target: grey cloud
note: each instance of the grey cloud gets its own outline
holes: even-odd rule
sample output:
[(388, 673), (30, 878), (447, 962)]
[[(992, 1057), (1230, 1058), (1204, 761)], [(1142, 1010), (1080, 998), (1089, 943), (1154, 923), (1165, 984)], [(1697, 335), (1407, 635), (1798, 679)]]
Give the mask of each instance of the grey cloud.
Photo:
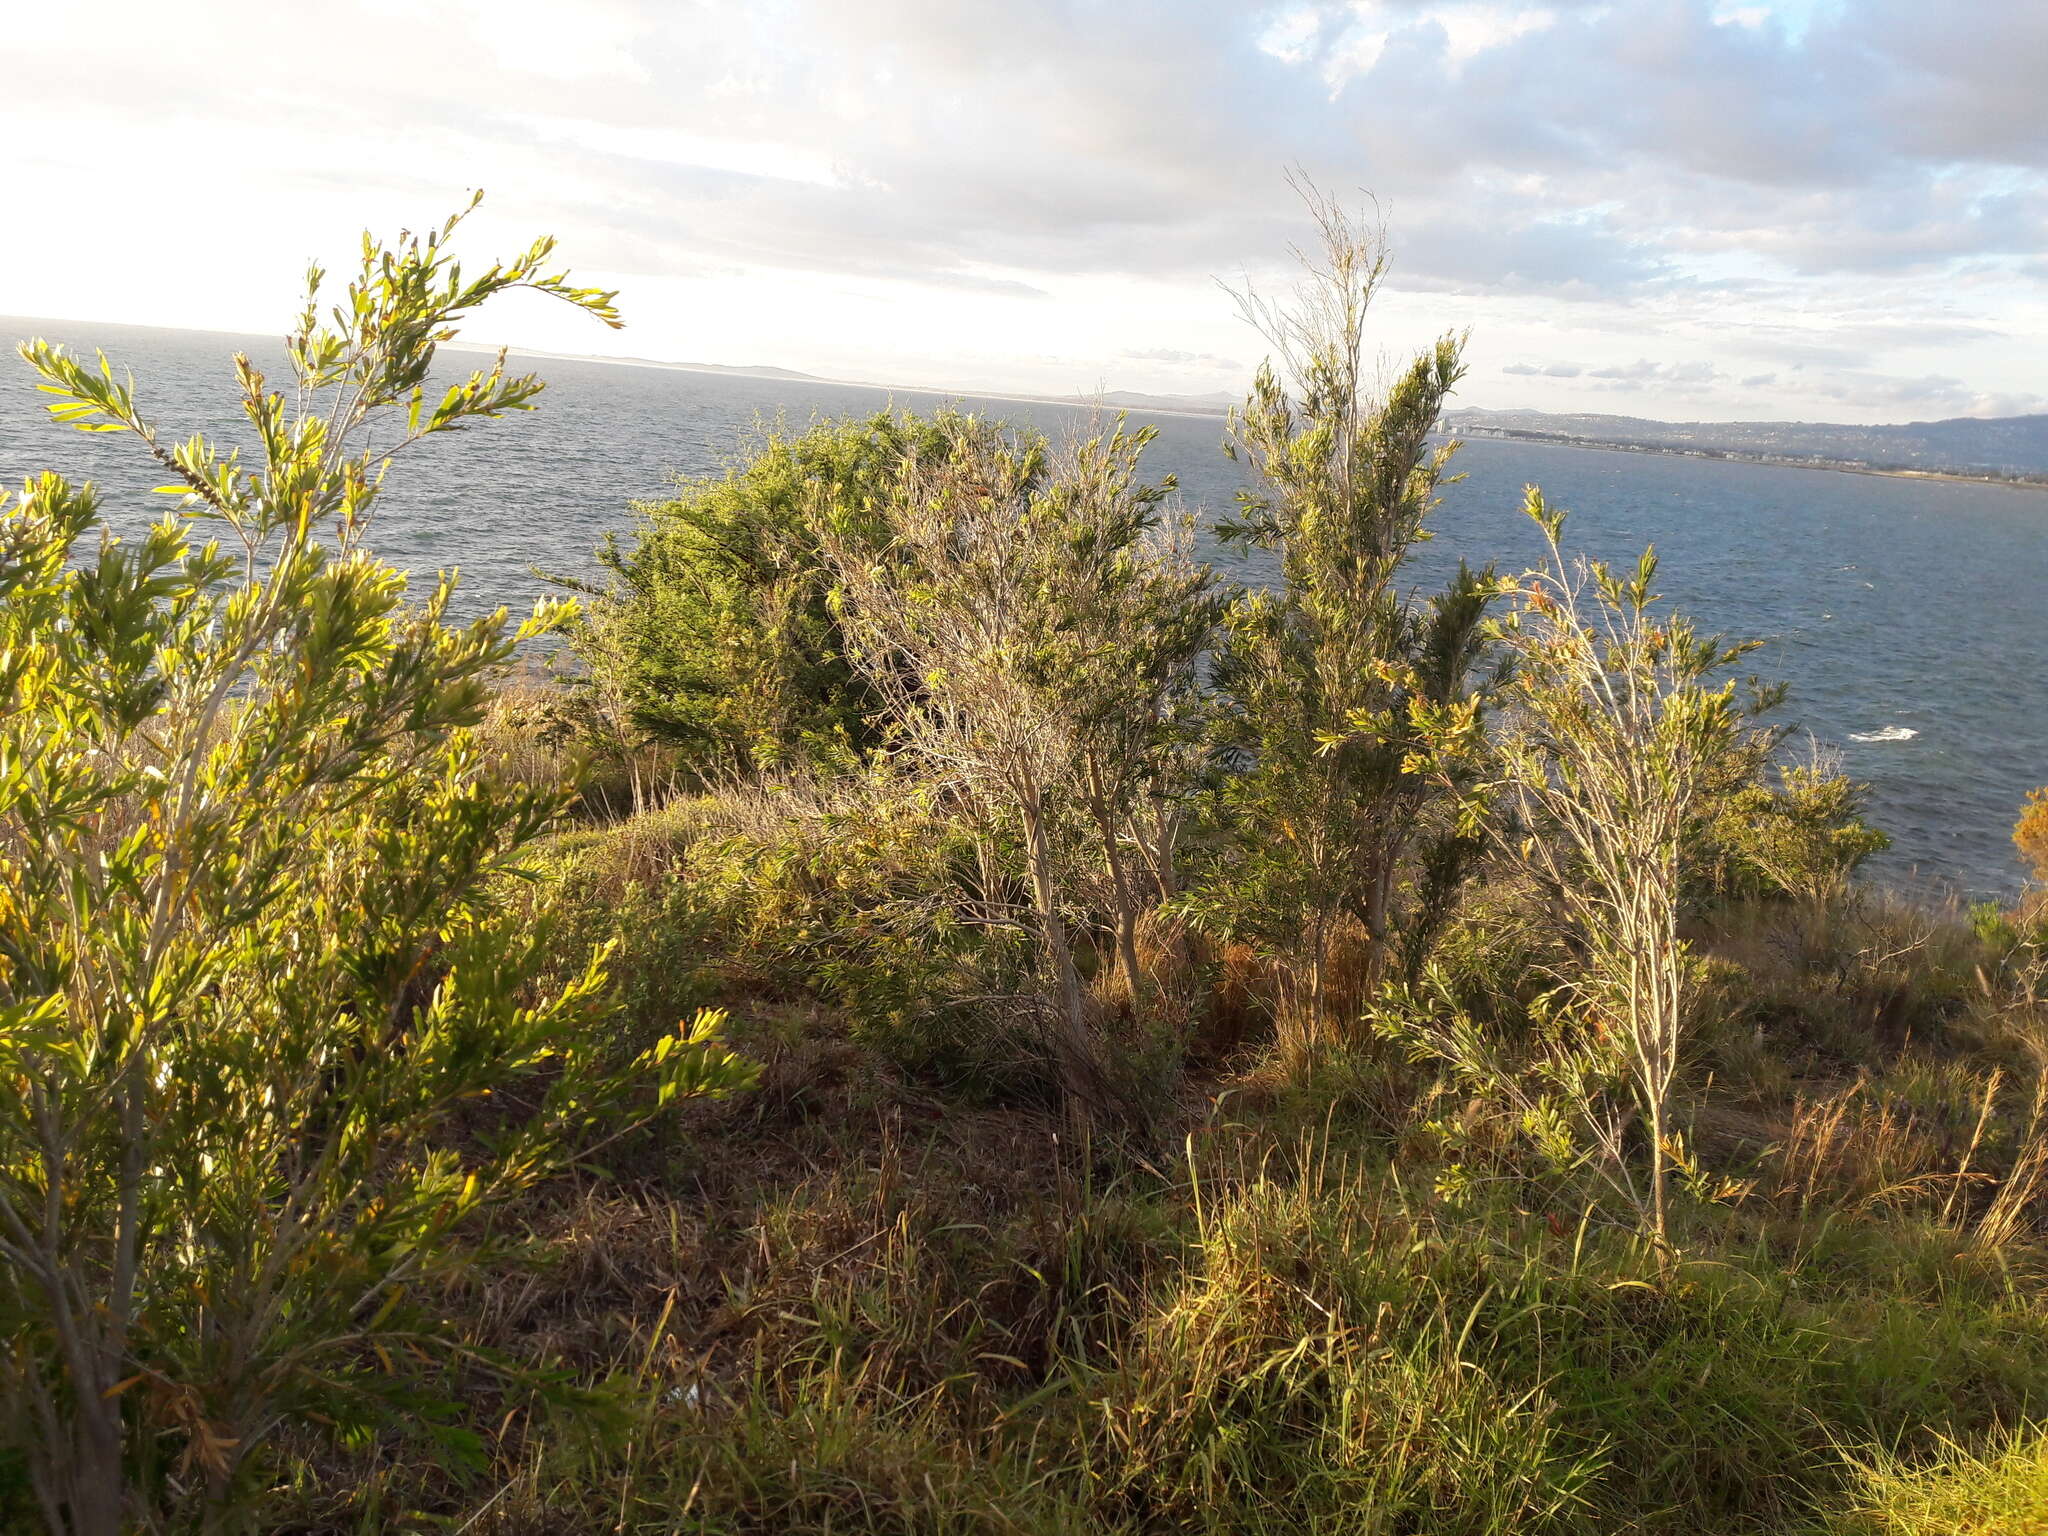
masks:
[(2003, 333), (1981, 324), (1949, 320), (1937, 316), (1862, 321), (1851, 314), (1834, 314), (1825, 323), (1799, 327), (1761, 323), (1743, 326), (1742, 350), (1798, 370), (1813, 366), (1853, 370), (1868, 369), (1877, 355), (1885, 351), (1954, 349), (2002, 338)]
[(1633, 363), (1591, 370), (1587, 376), (1613, 387), (1653, 383), (1684, 388), (1698, 388), (1710, 385), (1725, 377), (1719, 369), (1706, 361), (1659, 362), (1643, 359)]
[(1433, 208), (1426, 214), (1407, 215), (1395, 209), (1393, 282), (1413, 290), (1466, 292), (1484, 290), (1543, 293), (1566, 298), (1613, 297), (1669, 275), (1669, 268), (1653, 250), (1622, 232), (1605, 219), (1544, 216), (1536, 200), (1505, 198), (1489, 209)]
[(1980, 3), (1963, 10), (1928, 4), (1923, 0), (1855, 0), (1828, 28), (1823, 42), (1833, 57), (1865, 68), (1871, 89), (1865, 110), (1890, 119), (1900, 147), (1932, 159), (2048, 167), (2048, 120), (2041, 111), (2042, 80), (2048, 73), (2048, 8), (2023, 0), (2008, 4)]
[(1842, 271), (1877, 273), (1941, 271), (1963, 260), (2038, 251), (2048, 244), (2048, 182), (2016, 189), (2010, 171), (1949, 168), (1935, 172), (1897, 162), (1859, 186), (1804, 190), (1765, 204), (1733, 186), (1707, 189), (1670, 236), (1673, 244), (1697, 252), (1737, 252), (1772, 257), (1794, 272), (1817, 276)]
[(1833, 375), (1814, 387), (1815, 394), (1894, 418), (1909, 417), (1920, 419), (1961, 416), (1987, 417), (2025, 414), (2042, 410), (2048, 401), (2035, 392), (1983, 391), (1954, 376), (1933, 374), (1914, 377), (1863, 373)]
[[(1398, 25), (1374, 67), (1328, 91), (1316, 87), (1359, 24), (1355, 8), (1330, 6), (1300, 61), (1277, 60), (1255, 47), (1266, 17), (1214, 0), (1103, 9), (1067, 0), (987, 11), (928, 0), (881, 0), (857, 10), (812, 0), (681, 38), (650, 23), (637, 45), (649, 76), (686, 87), (598, 102), (585, 87), (559, 89), (555, 108), (659, 124), (693, 78), (718, 85), (718, 120), (729, 132), (830, 143), (850, 182), (836, 189), (711, 173), (676, 175), (673, 211), (709, 234), (782, 262), (815, 248), (830, 262), (848, 240), (880, 263), (1138, 272), (1212, 270), (1263, 252), (1297, 222), (1276, 184), (1279, 165), (1299, 159), (1335, 185), (1362, 183), (1386, 193), (1401, 257), (1399, 284), (1432, 289), (1618, 293), (1672, 276), (1669, 202), (1699, 197), (1703, 180), (1752, 189), (1737, 238), (1808, 269), (1836, 250), (1843, 265), (1937, 259), (1981, 239), (2021, 241), (2027, 222), (1989, 206), (1951, 218), (1952, 232), (1911, 251), (1883, 219), (1897, 192), (1868, 207), (1856, 195), (1884, 146), (1842, 92), (1813, 88), (1817, 44), (1797, 49), (1778, 32), (1710, 25), (1706, 0), (1682, 0), (1647, 16), (1640, 7), (1567, 7), (1557, 21), (1452, 64), (1443, 27), (1418, 2), (1383, 8)], [(1833, 187), (1841, 199), (1781, 234), (1800, 199)]]
[(1577, 378), (1583, 370), (1578, 366), (1566, 363), (1535, 364), (1531, 363), (1515, 363), (1504, 366), (1501, 371), (1507, 375), (1561, 378)]
[[(845, 172), (838, 187), (578, 152), (578, 180), (621, 227), (724, 259), (976, 278), (977, 269), (1151, 273), (1221, 271), (1273, 250), (1300, 222), (1277, 183), (1280, 166), (1298, 160), (1334, 186), (1368, 185), (1385, 195), (1400, 258), (1396, 283), (1411, 288), (1613, 296), (1677, 280), (1698, 252), (1747, 253), (1808, 273), (1925, 269), (1994, 252), (2033, 258), (2048, 245), (2048, 115), (2039, 111), (2038, 81), (2048, 74), (2048, 9), (2025, 0), (1976, 0), (1967, 23), (1923, 0), (1847, 0), (1808, 32), (1715, 23), (1715, 0), (1547, 4), (1537, 25), (1459, 58), (1431, 0), (1314, 2), (1297, 52), (1279, 59), (1257, 46), (1277, 16), (1305, 7), (1223, 0), (1060, 0), (990, 8), (937, 0), (810, 0), (723, 9), (593, 0), (629, 70), (596, 78), (557, 78), (493, 58), (453, 7), (425, 16), (419, 56), (353, 58), (346, 28), (334, 41), (337, 68), (293, 87), (303, 113), (365, 112), (503, 141), (524, 113), (817, 147)], [(98, 74), (107, 100), (166, 72), (139, 46)], [(288, 30), (269, 6), (224, 3), (257, 52)], [(258, 92), (222, 108), (258, 124), (278, 105)], [(1388, 35), (1369, 68), (1348, 66), (1366, 30)], [(432, 61), (465, 58), (456, 81)]]
[[(253, 143), (285, 106), (300, 121), (401, 123), (388, 164), (348, 163), (382, 188), (425, 186), (410, 140), (435, 143), (441, 166), (511, 166), (494, 196), (573, 218), (613, 270), (629, 274), (791, 267), (1029, 297), (1066, 274), (1197, 275), (1265, 258), (1303, 231), (1279, 172), (1299, 162), (1330, 187), (1380, 193), (1395, 247), (1397, 290), (1573, 299), (1583, 328), (1643, 332), (1645, 311), (1691, 317), (1700, 348), (1733, 309), (1821, 293), (1820, 314), (1855, 308), (1866, 275), (1891, 284), (1976, 271), (2048, 272), (2047, 6), (2036, 0), (1972, 0), (1966, 14), (1922, 0), (1843, 0), (1808, 30), (1716, 24), (1717, 0), (1506, 2), (1536, 23), (1464, 53), (1433, 0), (1246, 4), (1243, 0), (1041, 0), (997, 7), (946, 0), (781, 0), (773, 7), (588, 0), (577, 20), (601, 28), (618, 65), (583, 73), (494, 52), (483, 7), (431, 6), (413, 21), (415, 47), (386, 49), (375, 27), (330, 28), (320, 70), (268, 88), (263, 62), (304, 45), (287, 6), (218, 0), (212, 38), (109, 29), (108, 53), (91, 61), (99, 109), (146, 132), (150, 112), (205, 111), (245, 124)], [(1734, 369), (1833, 370), (1851, 388), (1874, 390), (1882, 353), (1964, 347), (1996, 340), (1990, 326), (1943, 316), (1920, 326), (1903, 305), (1820, 335), (1745, 336)], [(771, 173), (742, 153), (702, 166), (661, 133), (722, 143), (796, 146), (831, 171), (809, 180)], [(1708, 364), (1642, 363), (1587, 376), (1600, 386), (1698, 389), (1722, 376)], [(75, 77), (76, 60), (24, 50), (11, 61), (24, 90)], [(620, 141), (597, 151), (552, 138), (541, 120), (594, 123)], [(1259, 47), (1277, 17), (1310, 13), (1286, 58)], [(184, 84), (226, 75), (257, 82), (232, 94)]]

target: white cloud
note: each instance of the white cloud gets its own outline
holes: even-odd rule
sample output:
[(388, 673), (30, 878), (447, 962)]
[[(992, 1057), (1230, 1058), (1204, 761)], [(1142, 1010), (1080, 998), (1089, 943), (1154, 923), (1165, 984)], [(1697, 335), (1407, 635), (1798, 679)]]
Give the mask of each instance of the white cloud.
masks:
[[(1297, 162), (1331, 186), (1374, 189), (1396, 245), (1381, 341), (1391, 349), (1472, 324), (1471, 404), (1569, 407), (1627, 392), (1633, 411), (1864, 417), (2032, 398), (2048, 304), (2048, 136), (2038, 99), (2048, 68), (2048, 9), (2031, 0), (1975, 0), (1966, 26), (1925, 0), (1274, 0), (1033, 0), (999, 8), (945, 0), (587, 1), (569, 12), (531, 0), (339, 0), (317, 12), (264, 0), (200, 0), (171, 29), (141, 0), (10, 16), (4, 184), (21, 235), (0, 248), (0, 310), (269, 329), (284, 315), (304, 256), (346, 252), (355, 226), (419, 225), (481, 183), (493, 194), (473, 233), (480, 252), (550, 228), (570, 261), (626, 293), (626, 351), (992, 387), (1235, 388), (1256, 356), (1210, 276), (1272, 269), (1304, 225), (1279, 176)], [(607, 342), (538, 307), (515, 312), (513, 339), (577, 350)]]
[(530, 131), (542, 142), (611, 157), (829, 187), (847, 186), (851, 178), (835, 166), (828, 155), (806, 145), (757, 141), (655, 125), (608, 123), (597, 119), (536, 117), (526, 120)]

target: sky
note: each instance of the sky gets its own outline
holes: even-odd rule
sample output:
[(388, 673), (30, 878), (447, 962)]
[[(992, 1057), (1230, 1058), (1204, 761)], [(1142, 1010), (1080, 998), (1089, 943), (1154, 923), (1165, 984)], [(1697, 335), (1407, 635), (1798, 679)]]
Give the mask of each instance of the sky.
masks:
[(1462, 404), (1706, 419), (1893, 421), (2048, 410), (2048, 109), (2048, 0), (858, 0), (324, 0), (106, 0), (89, 5), (9, 6), (0, 20), (0, 188), (12, 225), (0, 248), (0, 313), (275, 333), (290, 319), (307, 258), (345, 261), (361, 228), (422, 227), (486, 188), (460, 248), (483, 259), (552, 232), (577, 277), (620, 289), (629, 329), (616, 333), (530, 296), (478, 318), (473, 337), (539, 349), (784, 368), (879, 383), (1042, 393), (1240, 391), (1265, 351), (1219, 284), (1285, 285), (1288, 247), (1308, 234), (1287, 170), (1376, 207), (1393, 255), (1374, 340), (1389, 359), (1447, 330), (1471, 330)]

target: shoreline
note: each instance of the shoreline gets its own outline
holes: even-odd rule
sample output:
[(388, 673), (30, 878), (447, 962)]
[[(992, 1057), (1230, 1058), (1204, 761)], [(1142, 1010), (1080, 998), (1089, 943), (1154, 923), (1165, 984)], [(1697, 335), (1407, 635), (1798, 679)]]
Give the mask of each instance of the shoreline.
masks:
[[(913, 395), (945, 400), (976, 400), (1037, 405), (1142, 418), (1153, 415), (1227, 422), (1229, 408), (1189, 404), (1101, 401), (1082, 396), (1057, 396), (1017, 391), (983, 390), (824, 377), (774, 367), (694, 363), (647, 358), (565, 353), (465, 340), (446, 343), (446, 350), (468, 353), (497, 353), (543, 362), (569, 362), (751, 380), (792, 386), (858, 389), (890, 396)], [(1841, 461), (1820, 461), (1730, 449), (1702, 450), (1474, 424), (1465, 428), (1441, 428), (1445, 435), (1469, 441), (1495, 441), (1851, 474), (1902, 480), (1994, 487), (2037, 494), (2048, 492), (2048, 474), (2019, 478), (1951, 469), (1923, 469)], [(130, 321), (86, 321), (53, 317), (8, 316), (10, 322), (69, 327), (108, 325), (137, 330), (167, 330), (247, 341), (273, 341), (259, 334), (206, 328), (149, 326)]]
[(1845, 473), (1874, 477), (1994, 487), (2036, 493), (2048, 492), (2048, 476), (2017, 478), (1944, 470), (1896, 468), (1836, 461), (1823, 462), (1729, 450), (1700, 451), (1659, 445), (1567, 437), (1529, 431), (1480, 428), (1446, 428), (1447, 435), (1466, 441), (1492, 441), (1642, 455), (1685, 458), (1706, 462), (1727, 462), (1765, 467)]
[[(762, 382), (868, 390), (892, 397), (903, 393), (947, 400), (978, 400), (1054, 406), (1058, 408), (1138, 417), (1161, 416), (1228, 422), (1229, 408), (1104, 401), (1010, 391), (960, 389), (831, 378), (788, 371), (534, 351), (507, 347), (508, 354), (543, 361), (566, 361), (752, 379)], [(1598, 451), (1740, 463), (1763, 467), (1837, 472), (1884, 478), (1995, 487), (2037, 493), (2048, 492), (2048, 475), (2019, 479), (1947, 469), (1919, 469), (1837, 461), (1824, 462), (1731, 450), (1707, 451), (1480, 426), (1468, 429), (1442, 428), (1443, 435), (1469, 441), (1515, 442)], [(470, 343), (472, 350), (494, 352), (499, 349)]]
[[(1049, 405), (1065, 409), (1226, 420), (1230, 408), (1101, 401), (1084, 396), (1055, 396), (1014, 391), (945, 387), (926, 384), (900, 384), (871, 380), (830, 378), (788, 370), (579, 354), (564, 354), (507, 346), (507, 357), (640, 368), (795, 385), (859, 389), (888, 395), (911, 394), (946, 400), (978, 400)], [(495, 354), (500, 348), (474, 343), (450, 342), (443, 349)]]

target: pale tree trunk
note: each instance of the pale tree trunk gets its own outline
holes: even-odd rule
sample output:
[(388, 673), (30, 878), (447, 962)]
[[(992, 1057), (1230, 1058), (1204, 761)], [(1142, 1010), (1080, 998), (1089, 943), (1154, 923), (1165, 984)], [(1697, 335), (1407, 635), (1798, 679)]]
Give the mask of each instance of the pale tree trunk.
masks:
[(1645, 919), (1651, 950), (1648, 982), (1653, 1014), (1650, 1027), (1654, 1039), (1649, 1054), (1649, 1080), (1646, 1085), (1652, 1136), (1652, 1224), (1661, 1255), (1670, 1254), (1667, 1190), (1667, 1134), (1671, 1088), (1676, 1070), (1676, 1048), (1681, 1022), (1682, 961), (1673, 929), (1677, 902), (1675, 872), (1659, 870), (1657, 911)]
[(1390, 920), (1396, 859), (1394, 851), (1385, 840), (1376, 838), (1369, 846), (1365, 925), (1370, 945), (1365, 979), (1367, 999), (1377, 992), (1386, 972), (1392, 937)]
[[(1181, 815), (1169, 800), (1161, 796), (1155, 803), (1152, 826), (1147, 827), (1142, 815), (1134, 813), (1130, 825), (1131, 834), (1145, 860), (1158, 904), (1170, 903), (1179, 895), (1179, 888), (1175, 866), (1177, 842), (1181, 825)], [(1176, 962), (1184, 967), (1191, 962), (1192, 954), (1188, 937), (1182, 924), (1171, 924), (1172, 953)]]
[(1059, 995), (1057, 1049), (1063, 1085), (1071, 1101), (1085, 1108), (1099, 1106), (1100, 1090), (1091, 1034), (1088, 1028), (1080, 980), (1056, 900), (1051, 857), (1040, 790), (1035, 781), (1028, 780), (1018, 786), (1017, 799), (1026, 838), (1028, 863), (1046, 959)]
[(1385, 814), (1387, 819), (1368, 839), (1364, 856), (1367, 862), (1365, 926), (1371, 943), (1366, 972), (1366, 1001), (1378, 993), (1390, 968), (1396, 944), (1395, 893), (1400, 871), (1413, 837), (1413, 818), (1421, 811), (1420, 797), (1409, 792), (1395, 795)]
[(49, 1529), (57, 1536), (121, 1536), (124, 1475), (121, 1435), (117, 1410), (111, 1417), (103, 1404), (75, 1409), (67, 1437), (71, 1450), (53, 1476), (46, 1468), (31, 1468), (31, 1483)]
[(1116, 940), (1120, 963), (1125, 976), (1131, 1002), (1135, 1006), (1142, 994), (1143, 984), (1136, 946), (1137, 917), (1135, 900), (1121, 856), (1117, 855), (1111, 859), (1111, 872), (1117, 900), (1116, 921)]
[(1115, 943), (1131, 1003), (1135, 1007), (1141, 995), (1143, 986), (1136, 949), (1137, 897), (1122, 847), (1116, 818), (1096, 767), (1091, 763), (1087, 770), (1089, 810), (1102, 842), (1105, 865), (1110, 878), (1114, 908)]
[[(70, 1371), (79, 1400), (71, 1409), (70, 1456), (49, 1486), (38, 1479), (37, 1494), (53, 1531), (62, 1536), (122, 1536), (126, 1485), (122, 1412), (119, 1398), (106, 1395), (119, 1381), (105, 1366), (105, 1342), (79, 1339), (68, 1351)], [(59, 1308), (68, 1306), (68, 1297), (56, 1301)]]
[(1313, 1034), (1320, 1035), (1323, 1028), (1326, 1009), (1326, 980), (1328, 945), (1328, 923), (1319, 913), (1312, 921), (1309, 966), (1308, 1027)]
[(1182, 813), (1170, 799), (1162, 797), (1156, 802), (1155, 825), (1145, 843), (1145, 849), (1162, 902), (1171, 902), (1179, 893), (1175, 861)]

